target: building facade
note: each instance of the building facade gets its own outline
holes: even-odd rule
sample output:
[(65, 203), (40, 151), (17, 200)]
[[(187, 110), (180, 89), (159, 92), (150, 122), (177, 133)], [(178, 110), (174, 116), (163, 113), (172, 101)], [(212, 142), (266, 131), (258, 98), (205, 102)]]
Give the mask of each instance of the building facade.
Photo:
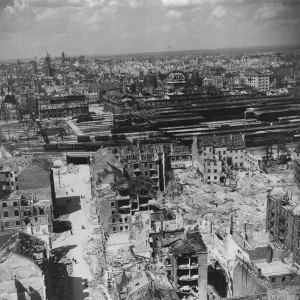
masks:
[(88, 104), (86, 100), (86, 95), (69, 95), (61, 97), (59, 96), (54, 97), (40, 98), (36, 100), (36, 112), (37, 116), (41, 119), (50, 118), (64, 118), (69, 116), (76, 117), (82, 115), (86, 115), (89, 113), (89, 109)]
[(298, 202), (294, 201), (291, 194), (285, 192), (281, 189), (275, 187), (269, 194), (267, 198), (267, 208), (266, 223), (267, 229), (270, 233), (274, 241), (283, 248), (291, 250), (293, 253), (293, 260), (296, 264), (300, 266), (300, 208)]
[(19, 119), (19, 115), (18, 110), (16, 106), (16, 105), (9, 103), (3, 103), (1, 104), (0, 113), (0, 121), (18, 120)]
[(247, 73), (242, 77), (241, 82), (254, 88), (261, 92), (265, 92), (269, 90), (270, 86), (270, 75), (266, 73), (258, 72), (254, 72), (256, 73)]
[(52, 207), (50, 199), (46, 200), (37, 200), (34, 194), (23, 195), (18, 192), (14, 192), (6, 197), (2, 198), (0, 207), (1, 229), (5, 231), (14, 230), (18, 230), (29, 233), (35, 235), (47, 234), (53, 231), (52, 218)]
[(236, 135), (212, 136), (194, 137), (192, 149), (192, 159), (193, 167), (198, 169), (202, 174), (205, 181), (217, 183), (223, 182), (223, 178), (225, 175), (223, 171), (225, 166), (230, 166), (239, 169), (245, 167), (245, 150), (246, 148), (243, 135), (238, 134)]
[(14, 191), (19, 190), (17, 173), (13, 171), (9, 170), (1, 170), (0, 173), (0, 198), (5, 194), (8, 192), (10, 192)]
[(186, 234), (174, 240), (174, 242), (170, 244), (166, 243), (164, 259), (163, 260), (164, 266), (170, 281), (177, 285), (181, 296), (186, 296), (193, 295), (202, 300), (207, 299), (207, 289), (206, 291), (208, 271), (207, 273), (208, 261), (208, 252), (206, 247), (199, 232), (188, 232)]

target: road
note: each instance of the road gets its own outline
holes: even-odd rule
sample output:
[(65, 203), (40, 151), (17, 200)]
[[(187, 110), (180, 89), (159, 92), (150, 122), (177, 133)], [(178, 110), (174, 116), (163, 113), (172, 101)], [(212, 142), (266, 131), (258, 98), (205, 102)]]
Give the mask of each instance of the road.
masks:
[[(74, 193), (84, 196), (80, 198), (80, 205), (81, 209), (78, 210), (74, 209), (77, 204), (68, 203), (69, 218), (72, 225), (73, 236), (70, 231), (66, 232), (61, 238), (53, 243), (53, 249), (62, 247), (64, 248), (69, 247), (69, 252), (65, 255), (72, 260), (74, 257), (77, 261), (77, 263), (73, 263), (73, 272), (71, 276), (72, 284), (72, 300), (82, 300), (89, 296), (89, 289), (87, 289), (82, 285), (83, 279), (87, 278), (89, 282), (92, 278), (92, 276), (89, 267), (83, 257), (83, 253), (88, 239), (89, 228), (87, 220), (89, 217), (89, 201), (91, 197), (90, 183), (82, 181), (82, 184), (73, 184)], [(81, 229), (83, 224), (86, 229)], [(78, 176), (82, 175), (79, 172)]]
[(70, 120), (66, 120), (66, 122), (70, 127), (76, 135), (83, 135), (82, 131)]

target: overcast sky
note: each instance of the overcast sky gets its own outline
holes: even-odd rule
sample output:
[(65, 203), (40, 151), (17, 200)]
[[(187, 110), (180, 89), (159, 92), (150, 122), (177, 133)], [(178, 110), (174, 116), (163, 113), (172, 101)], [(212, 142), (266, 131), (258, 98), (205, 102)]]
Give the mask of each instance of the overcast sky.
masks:
[(67, 55), (117, 54), (156, 51), (196, 49), (294, 44), (300, 43), (300, 0), (0, 0), (0, 59), (42, 57), (47, 50), (52, 56), (59, 56), (63, 50)]

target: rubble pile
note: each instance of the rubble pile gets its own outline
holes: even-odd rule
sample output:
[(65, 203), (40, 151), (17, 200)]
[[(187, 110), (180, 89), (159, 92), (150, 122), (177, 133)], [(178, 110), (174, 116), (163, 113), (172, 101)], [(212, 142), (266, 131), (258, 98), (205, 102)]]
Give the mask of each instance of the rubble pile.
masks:
[(236, 222), (242, 224), (246, 222), (254, 224), (255, 229), (260, 230), (265, 227), (265, 220), (267, 195), (273, 187), (284, 187), (294, 185), (293, 173), (285, 174), (264, 174), (259, 171), (251, 172), (241, 171), (236, 173), (236, 185), (230, 186), (203, 183), (199, 174), (191, 168), (184, 170), (175, 170), (174, 179), (168, 184), (164, 199), (165, 205), (169, 208), (178, 208), (182, 209), (184, 221), (186, 225), (194, 224), (199, 220), (205, 219), (214, 223), (216, 228), (226, 225), (230, 220), (230, 213), (236, 217)]
[(113, 266), (121, 267), (126, 271), (128, 271), (135, 267), (135, 260), (136, 260), (132, 254), (129, 247), (125, 247), (123, 248), (119, 248), (115, 257), (114, 258), (113, 262)]
[(84, 256), (89, 266), (94, 279), (97, 282), (102, 282), (103, 271), (106, 266), (105, 255), (104, 256), (105, 251), (102, 238), (102, 234), (101, 229), (96, 228), (98, 229), (94, 229), (89, 239), (85, 249)]
[(103, 286), (103, 280), (102, 278), (104, 274), (104, 269), (106, 269), (105, 250), (104, 246), (103, 235), (101, 228), (95, 228), (90, 236), (84, 252), (84, 257), (88, 264), (92, 273), (93, 279), (90, 283), (91, 292), (90, 296), (92, 300), (107, 300), (107, 297), (105, 293), (105, 289)]
[(91, 292), (88, 299), (95, 300), (108, 300), (108, 297), (106, 296), (105, 289), (103, 286), (103, 285), (100, 284), (96, 286), (95, 287)]
[(76, 165), (72, 164), (68, 164), (67, 167), (67, 172), (70, 173), (77, 173), (79, 169), (80, 168)]
[(25, 158), (25, 156), (17, 156), (15, 157), (0, 159), (0, 168), (13, 170), (17, 172), (20, 172), (26, 168), (31, 162), (33, 158), (31, 157), (33, 156), (29, 156)]

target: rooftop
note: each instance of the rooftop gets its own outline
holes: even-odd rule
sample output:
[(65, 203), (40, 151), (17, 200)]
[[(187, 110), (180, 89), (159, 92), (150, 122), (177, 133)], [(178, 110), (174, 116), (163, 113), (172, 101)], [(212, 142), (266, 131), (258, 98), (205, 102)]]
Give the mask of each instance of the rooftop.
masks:
[(299, 153), (300, 153), (300, 141), (295, 148), (294, 152)]
[(257, 268), (261, 269), (262, 275), (268, 277), (272, 276), (276, 276), (285, 275), (293, 273), (290, 269), (287, 264), (284, 263), (280, 260), (274, 260), (270, 263), (266, 262), (266, 260), (262, 260), (264, 261), (257, 261), (254, 263)]
[(69, 165), (59, 168), (53, 169), (53, 174), (55, 193), (57, 198), (61, 198), (71, 196), (79, 196), (84, 193), (81, 191), (87, 188), (91, 186), (87, 183), (89, 183), (90, 179), (90, 169), (88, 165)]
[(245, 143), (242, 135), (241, 134), (237, 134), (235, 135), (225, 135), (215, 136), (217, 135), (198, 137), (197, 143), (198, 147), (198, 148), (205, 147), (227, 147), (231, 149), (245, 149)]
[(44, 241), (34, 236), (25, 233), (20, 231), (16, 232), (18, 233), (13, 234), (10, 238), (0, 249), (0, 261), (2, 262), (7, 259), (10, 253), (15, 253), (26, 257), (35, 261), (43, 271), (46, 268), (45, 261), (47, 257), (46, 254), (46, 245)]
[(205, 253), (207, 252), (207, 248), (204, 242), (201, 234), (198, 229), (195, 228), (194, 231), (188, 231), (182, 238), (170, 246), (170, 252), (171, 254), (180, 256), (181, 255), (192, 255), (198, 253)]

